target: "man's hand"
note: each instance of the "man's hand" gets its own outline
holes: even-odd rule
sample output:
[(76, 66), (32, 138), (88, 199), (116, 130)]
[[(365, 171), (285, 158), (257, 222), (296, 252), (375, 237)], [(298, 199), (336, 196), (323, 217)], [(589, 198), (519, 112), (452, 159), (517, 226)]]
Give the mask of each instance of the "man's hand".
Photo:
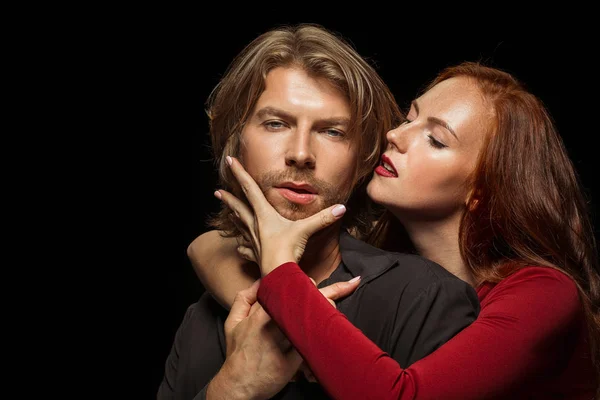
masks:
[[(309, 381), (316, 382), (315, 378), (307, 365), (302, 365), (303, 360), (257, 301), (257, 292), (261, 280), (257, 280), (249, 289), (238, 292), (224, 326), (227, 347), (225, 364), (209, 385), (206, 399), (266, 399), (272, 397), (282, 389), (298, 371), (302, 372)], [(346, 282), (338, 282), (319, 289), (322, 295), (336, 308), (335, 301), (343, 298), (355, 291), (360, 282), (360, 277), (356, 277)], [(315, 281), (311, 278), (312, 283), (316, 285)]]
[(224, 326), (227, 345), (227, 356), (224, 365), (209, 385), (207, 392), (207, 398), (211, 400), (218, 399), (267, 399), (272, 397), (276, 394), (288, 383), (298, 370), (302, 362), (302, 358), (296, 351), (256, 300), (259, 280), (249, 288), (238, 293)]

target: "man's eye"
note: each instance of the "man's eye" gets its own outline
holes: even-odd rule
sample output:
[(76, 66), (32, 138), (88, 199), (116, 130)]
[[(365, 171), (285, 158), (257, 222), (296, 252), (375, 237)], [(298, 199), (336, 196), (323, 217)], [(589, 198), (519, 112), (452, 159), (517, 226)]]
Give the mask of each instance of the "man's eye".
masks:
[(268, 128), (273, 129), (279, 129), (284, 127), (285, 126), (283, 122), (279, 121), (267, 121), (263, 124)]
[(344, 133), (338, 130), (332, 129), (328, 129), (324, 131), (329, 135), (327, 136), (337, 137), (341, 137), (345, 136)]

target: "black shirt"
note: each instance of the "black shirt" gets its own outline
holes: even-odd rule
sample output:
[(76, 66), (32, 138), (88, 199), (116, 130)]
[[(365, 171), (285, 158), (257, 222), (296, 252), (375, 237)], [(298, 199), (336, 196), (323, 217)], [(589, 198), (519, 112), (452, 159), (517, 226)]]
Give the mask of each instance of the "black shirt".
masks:
[[(472, 287), (437, 264), (420, 256), (383, 251), (354, 238), (344, 231), (340, 236), (340, 249), (342, 261), (330, 277), (320, 283), (319, 288), (357, 276), (362, 276), (361, 282), (355, 292), (336, 303), (337, 309), (341, 312), (370, 339), (399, 363), (403, 369), (432, 352), (475, 320), (479, 312), (478, 296)], [(225, 339), (223, 325), (228, 312), (205, 292), (196, 303), (189, 307), (177, 332), (171, 352), (166, 361), (164, 378), (159, 388), (157, 400), (193, 400), (204, 399), (206, 387), (225, 361)], [(329, 398), (319, 385), (302, 379), (289, 383), (274, 399), (310, 399)]]

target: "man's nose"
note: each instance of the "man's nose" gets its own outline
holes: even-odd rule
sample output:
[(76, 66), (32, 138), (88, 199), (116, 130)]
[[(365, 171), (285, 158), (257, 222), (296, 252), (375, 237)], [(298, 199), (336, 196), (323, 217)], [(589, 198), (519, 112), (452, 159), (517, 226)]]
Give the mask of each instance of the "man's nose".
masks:
[(286, 165), (290, 166), (294, 166), (298, 168), (315, 168), (316, 158), (314, 150), (314, 142), (315, 138), (310, 129), (300, 128), (291, 136), (286, 153)]

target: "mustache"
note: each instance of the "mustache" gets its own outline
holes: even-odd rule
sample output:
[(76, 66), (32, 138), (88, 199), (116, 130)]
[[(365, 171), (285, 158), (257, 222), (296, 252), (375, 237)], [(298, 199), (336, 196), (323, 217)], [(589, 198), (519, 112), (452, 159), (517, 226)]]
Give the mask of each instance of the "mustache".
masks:
[(325, 198), (335, 197), (336, 190), (335, 186), (315, 177), (313, 172), (311, 170), (295, 169), (291, 169), (286, 171), (272, 171), (262, 174), (257, 181), (257, 183), (263, 192), (284, 182), (294, 181), (295, 182), (303, 182), (308, 184), (314, 188), (319, 194)]

